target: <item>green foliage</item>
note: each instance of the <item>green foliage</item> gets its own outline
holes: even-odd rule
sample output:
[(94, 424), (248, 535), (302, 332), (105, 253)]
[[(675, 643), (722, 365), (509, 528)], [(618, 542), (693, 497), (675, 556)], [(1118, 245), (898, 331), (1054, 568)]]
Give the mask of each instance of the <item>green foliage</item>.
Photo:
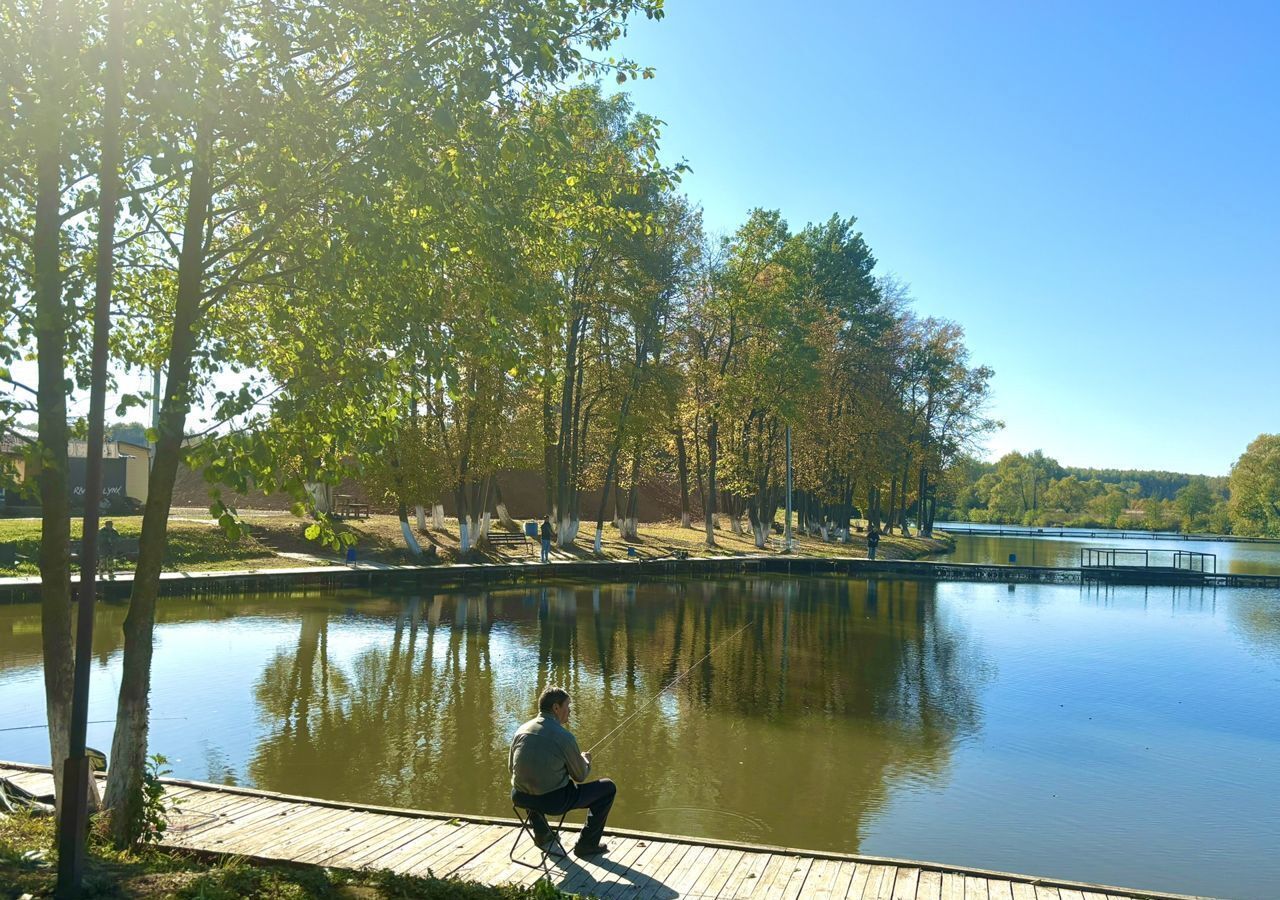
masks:
[(1226, 519), (1226, 479), (1140, 470), (1103, 470), (1066, 467), (1037, 451), (1030, 454), (1009, 453), (993, 464), (969, 460), (961, 462), (955, 474), (957, 481), (952, 494), (956, 498), (947, 513), (963, 520), (1008, 524), (1138, 528), (1226, 533), (1232, 529)]
[(176, 809), (176, 803), (166, 800), (165, 789), (161, 779), (170, 774), (171, 770), (167, 766), (168, 759), (163, 754), (154, 754), (148, 757), (146, 769), (142, 781), (142, 801), (140, 812), (141, 821), (137, 830), (139, 843), (143, 845), (158, 845), (164, 838), (168, 825), (167, 821), (169, 813)]
[(1230, 520), (1233, 532), (1244, 535), (1274, 537), (1280, 537), (1280, 434), (1262, 434), (1252, 441), (1232, 468), (1230, 479)]

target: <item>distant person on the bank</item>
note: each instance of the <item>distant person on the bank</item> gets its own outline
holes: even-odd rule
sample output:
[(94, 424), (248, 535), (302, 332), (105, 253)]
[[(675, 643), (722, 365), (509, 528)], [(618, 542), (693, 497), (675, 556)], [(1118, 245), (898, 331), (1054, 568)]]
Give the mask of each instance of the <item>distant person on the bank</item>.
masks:
[(869, 527), (866, 540), (869, 560), (875, 560), (878, 546), (880, 539), (880, 533), (874, 524)]
[(562, 689), (550, 686), (540, 695), (538, 716), (522, 725), (515, 734), (509, 754), (513, 804), (528, 811), (535, 841), (541, 850), (549, 850), (555, 838), (546, 817), (563, 815), (568, 810), (585, 808), (589, 810), (584, 827), (573, 850), (578, 857), (588, 857), (606, 853), (608, 848), (601, 840), (607, 817), (616, 796), (616, 786), (609, 778), (586, 782), (591, 766), (590, 754), (581, 752), (573, 734), (566, 729), (570, 713), (570, 695)]
[(545, 516), (540, 528), (541, 546), (541, 561), (545, 563), (549, 562), (551, 544), (553, 533), (549, 518)]

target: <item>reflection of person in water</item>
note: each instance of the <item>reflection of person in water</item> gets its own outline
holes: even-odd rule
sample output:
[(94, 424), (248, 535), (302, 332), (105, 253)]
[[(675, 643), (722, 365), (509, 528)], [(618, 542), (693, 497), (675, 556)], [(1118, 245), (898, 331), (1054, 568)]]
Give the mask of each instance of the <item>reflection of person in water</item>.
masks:
[(585, 808), (589, 810), (584, 828), (573, 850), (580, 858), (606, 853), (608, 847), (600, 842), (608, 815), (616, 794), (616, 786), (610, 779), (602, 779), (584, 783), (590, 772), (590, 754), (581, 752), (574, 736), (564, 727), (570, 718), (570, 694), (559, 688), (552, 687), (545, 690), (539, 700), (539, 715), (518, 729), (512, 743), (509, 758), (512, 786), (512, 801), (518, 807), (528, 810), (535, 841), (541, 849), (548, 849), (554, 838), (545, 816), (559, 816), (570, 810)]

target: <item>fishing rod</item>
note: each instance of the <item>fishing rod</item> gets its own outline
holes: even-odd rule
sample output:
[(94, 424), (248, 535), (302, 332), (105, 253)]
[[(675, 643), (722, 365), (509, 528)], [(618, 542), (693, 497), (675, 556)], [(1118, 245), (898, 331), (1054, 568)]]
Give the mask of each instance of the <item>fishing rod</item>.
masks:
[(613, 736), (617, 733), (633, 719), (651, 705), (664, 693), (688, 675), (699, 665), (706, 660), (720, 648), (734, 639), (753, 624), (755, 620), (751, 620), (727, 638), (720, 642), (703, 656), (651, 697), (638, 709), (630, 715), (588, 749), (587, 753), (591, 753), (610, 742)]

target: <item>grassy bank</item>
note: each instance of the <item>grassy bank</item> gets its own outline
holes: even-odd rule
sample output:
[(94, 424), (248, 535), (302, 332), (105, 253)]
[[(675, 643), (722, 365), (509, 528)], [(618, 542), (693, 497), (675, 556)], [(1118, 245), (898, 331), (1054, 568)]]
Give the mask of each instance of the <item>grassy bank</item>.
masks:
[[(165, 568), (171, 571), (205, 571), (223, 569), (260, 569), (340, 561), (340, 557), (304, 537), (309, 521), (285, 514), (245, 512), (243, 516), (249, 532), (238, 541), (229, 541), (217, 525), (195, 510), (176, 511), (170, 525)], [(680, 527), (679, 522), (642, 523), (637, 540), (624, 540), (610, 523), (604, 529), (601, 555), (593, 553), (594, 524), (585, 524), (574, 547), (554, 550), (555, 559), (654, 557), (685, 551), (690, 555), (731, 556), (781, 552), (781, 538), (774, 534), (765, 550), (758, 550), (749, 534), (736, 534), (726, 526), (717, 531), (715, 548), (706, 547), (704, 530)], [(405, 547), (398, 518), (388, 515), (375, 515), (367, 519), (343, 521), (338, 527), (356, 539), (358, 559), (392, 563), (420, 562)], [(16, 568), (0, 569), (0, 575), (37, 574), (35, 562), (39, 544), (40, 523), (36, 520), (0, 520), (0, 542), (17, 542), (20, 558)], [(882, 537), (878, 555), (884, 559), (913, 559), (944, 552), (952, 546), (945, 536), (931, 540), (897, 535)], [(865, 535), (854, 534), (850, 543), (824, 542), (817, 536), (796, 535), (793, 555), (815, 557), (866, 557)], [(417, 536), (423, 548), (434, 544), (440, 563), (460, 562), (458, 521), (446, 518), (444, 530), (428, 529)], [(537, 557), (536, 541), (525, 547), (479, 548), (467, 556), (466, 562), (506, 562)], [(112, 518), (118, 533), (130, 538), (140, 533), (141, 517)], [(73, 537), (79, 537), (79, 522), (73, 522)]]
[[(95, 836), (91, 841), (83, 896), (99, 898), (182, 898), (186, 900), (298, 900), (305, 897), (338, 900), (557, 900), (572, 897), (544, 881), (532, 887), (492, 887), (472, 882), (400, 875), (388, 872), (358, 873), (310, 866), (258, 865), (236, 858), (209, 860), (178, 852), (144, 849), (132, 854), (113, 851)], [(20, 813), (0, 816), (0, 899), (11, 900), (26, 896), (41, 898), (52, 896), (56, 878), (54, 819)]]

